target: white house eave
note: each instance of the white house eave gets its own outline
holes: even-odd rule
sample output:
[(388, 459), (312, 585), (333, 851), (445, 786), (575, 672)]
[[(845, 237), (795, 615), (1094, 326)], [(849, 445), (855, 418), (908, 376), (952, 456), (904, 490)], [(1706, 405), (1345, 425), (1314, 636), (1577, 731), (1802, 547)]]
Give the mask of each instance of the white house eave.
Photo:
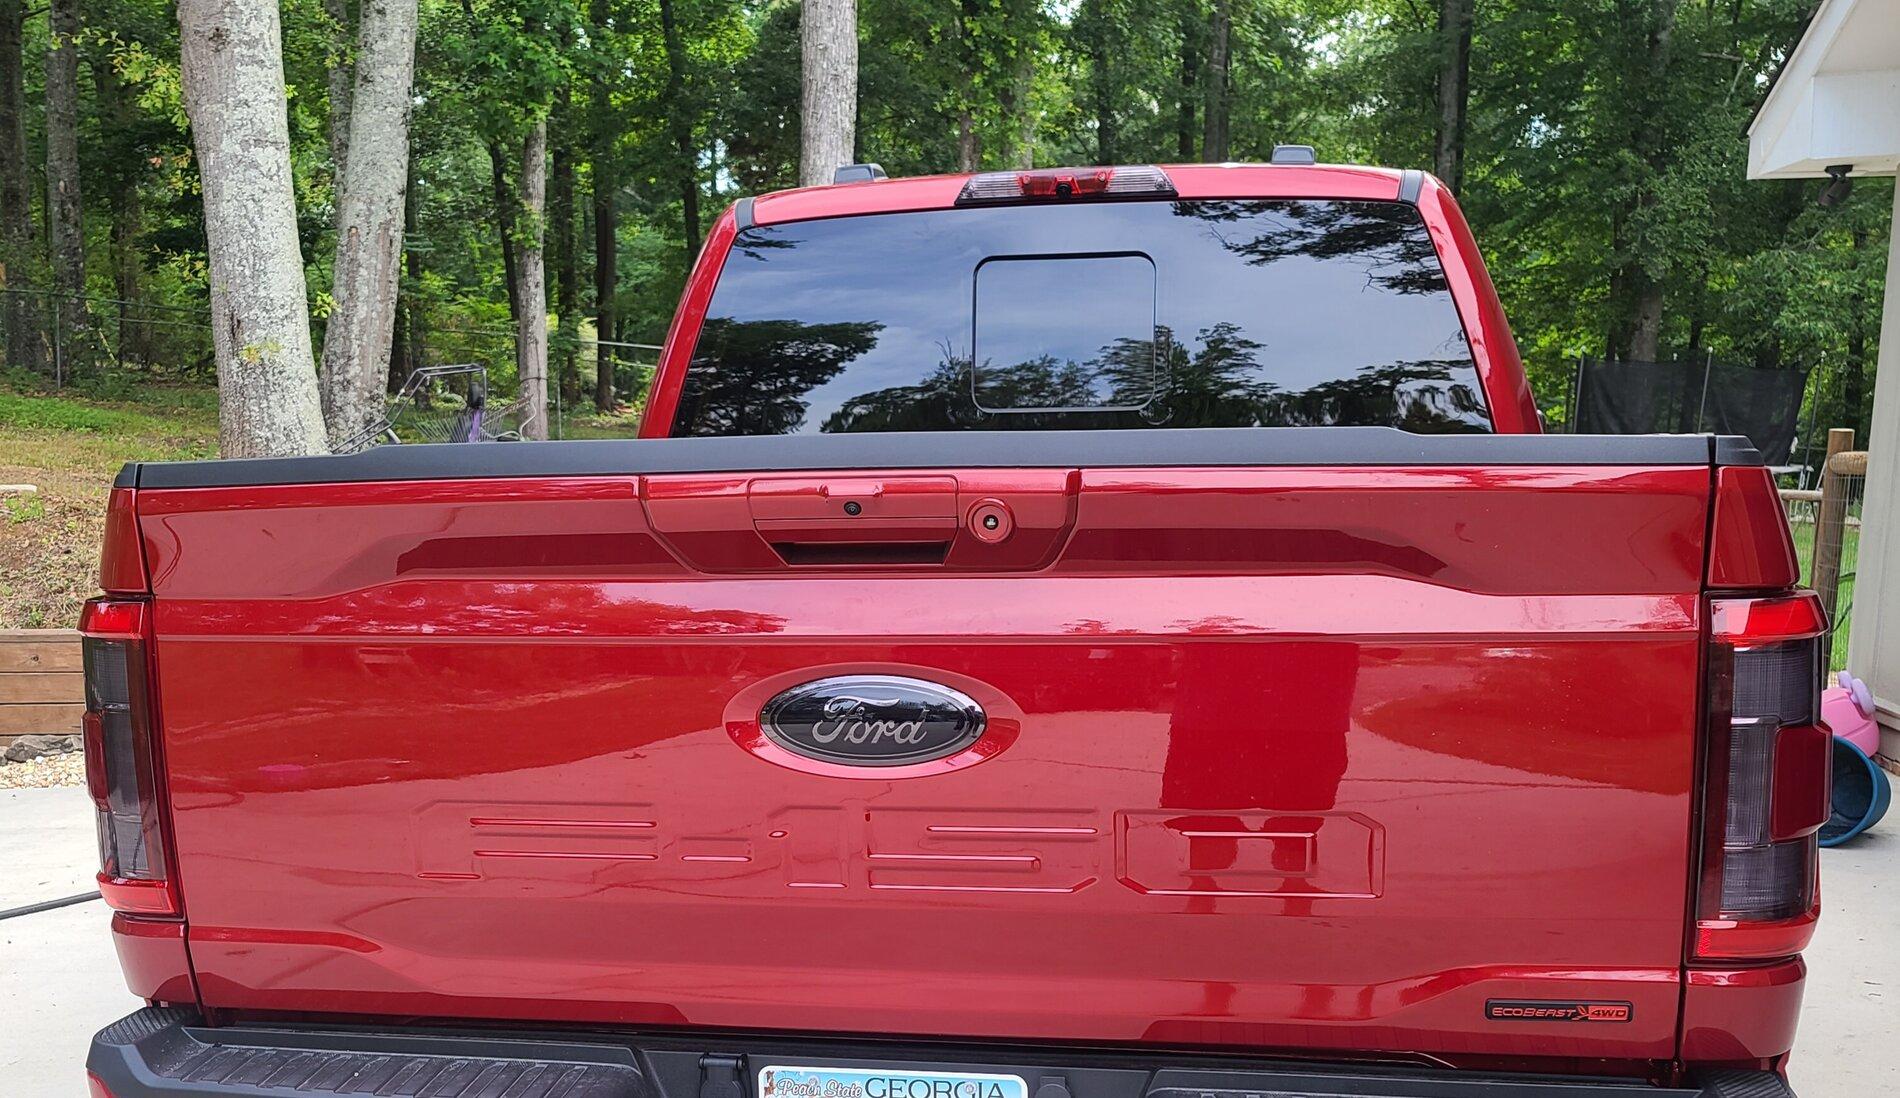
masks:
[(1900, 172), (1900, 0), (1824, 0), (1749, 128), (1749, 178), (1822, 177), (1830, 165), (1851, 164), (1855, 175), (1882, 175)]

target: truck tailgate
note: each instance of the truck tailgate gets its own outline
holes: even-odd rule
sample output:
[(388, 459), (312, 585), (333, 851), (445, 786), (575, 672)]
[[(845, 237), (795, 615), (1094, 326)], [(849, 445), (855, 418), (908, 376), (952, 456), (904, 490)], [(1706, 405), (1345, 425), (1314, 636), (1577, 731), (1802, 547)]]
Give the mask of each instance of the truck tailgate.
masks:
[[(481, 460), (524, 462), (511, 477), (423, 476), (418, 454), (142, 473), (137, 508), (153, 584), (163, 745), (191, 960), (207, 1007), (962, 1036), (1657, 1059), (1674, 1056), (1691, 846), (1709, 440), (1629, 441), (1617, 464), (1594, 463), (1573, 439), (1440, 438), (1390, 445), (1394, 432), (1331, 431), (1324, 462), (1301, 463), (1296, 432), (1219, 431), (1229, 460), (1156, 459), (1159, 441), (1118, 456), (1072, 434), (1075, 461), (1036, 460), (984, 436), (937, 436), (929, 462), (867, 458), (873, 440), (781, 440), (774, 472), (703, 460), (720, 441), (595, 444), (595, 469), (496, 445)], [(949, 756), (891, 766), (819, 758), (761, 730), (761, 709), (796, 686), (856, 674), (935, 684), (982, 707), (981, 735)], [(1580, 1005), (1573, 1017), (1511, 1007), (1523, 1001)]]

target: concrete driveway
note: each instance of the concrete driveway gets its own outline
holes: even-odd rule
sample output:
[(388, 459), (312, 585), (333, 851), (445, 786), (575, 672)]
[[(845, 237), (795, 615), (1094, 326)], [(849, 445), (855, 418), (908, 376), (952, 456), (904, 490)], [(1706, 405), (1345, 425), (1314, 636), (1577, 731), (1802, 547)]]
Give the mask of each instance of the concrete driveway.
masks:
[[(1848, 848), (1823, 852), (1824, 919), (1808, 956), (1810, 976), (1791, 1076), (1801, 1098), (1841, 1098), (1900, 1093), (1900, 1056), (1893, 1044), (1900, 1031), (1900, 819), (1889, 819), (1885, 833), (1875, 830)], [(0, 921), (0, 1004), (0, 1094), (8, 1098), (85, 1098), (84, 1061), (91, 1033), (142, 1005), (125, 990), (108, 936), (108, 911), (98, 901)], [(81, 788), (0, 790), (0, 910), (91, 890), (97, 857), (90, 806)]]

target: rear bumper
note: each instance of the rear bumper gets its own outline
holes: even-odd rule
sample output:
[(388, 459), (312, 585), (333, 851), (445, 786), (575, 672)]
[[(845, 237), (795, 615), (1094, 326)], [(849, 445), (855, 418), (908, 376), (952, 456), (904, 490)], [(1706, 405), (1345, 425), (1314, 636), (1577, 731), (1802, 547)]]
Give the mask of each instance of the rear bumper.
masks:
[(814, 1038), (744, 1037), (717, 1034), (644, 1036), (622, 1041), (595, 1034), (569, 1037), (471, 1035), (419, 1029), (368, 1030), (307, 1026), (207, 1027), (187, 1008), (147, 1008), (96, 1034), (87, 1064), (95, 1098), (280, 1098), (294, 1094), (428, 1095), (432, 1098), (751, 1098), (758, 1093), (758, 1070), (768, 1064), (903, 1071), (943, 1071), (1020, 1076), (1032, 1098), (1367, 1098), (1793, 1098), (1780, 1078), (1766, 1073), (1729, 1073), (1686, 1088), (1659, 1088), (1625, 1081), (1227, 1059), (1196, 1054), (1114, 1053), (1072, 1049), (902, 1047)]

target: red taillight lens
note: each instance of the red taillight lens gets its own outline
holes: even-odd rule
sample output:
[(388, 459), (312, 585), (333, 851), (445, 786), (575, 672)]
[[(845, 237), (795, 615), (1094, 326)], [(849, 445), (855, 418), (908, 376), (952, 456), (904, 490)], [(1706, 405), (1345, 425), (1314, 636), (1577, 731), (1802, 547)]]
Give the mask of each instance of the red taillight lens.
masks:
[(1144, 166), (1065, 168), (1025, 171), (984, 173), (970, 177), (960, 193), (956, 204), (963, 205), (1038, 200), (1057, 200), (1078, 197), (1172, 197), (1176, 192), (1171, 180), (1158, 167)]
[(1826, 625), (1817, 598), (1806, 593), (1788, 598), (1714, 601), (1711, 606), (1710, 735), (1705, 783), (1704, 832), (1696, 955), (1705, 958), (1769, 957), (1798, 953), (1811, 935), (1817, 911), (1817, 833), (1827, 814), (1829, 742), (1818, 711)]
[(86, 691), (86, 711), (83, 724), (88, 787), (96, 808), (102, 869), (99, 882), (106, 901), (117, 910), (146, 914), (177, 914), (177, 906), (169, 884), (158, 797), (157, 768), (146, 657), (148, 607), (143, 601), (96, 599), (86, 604), (81, 620)]

